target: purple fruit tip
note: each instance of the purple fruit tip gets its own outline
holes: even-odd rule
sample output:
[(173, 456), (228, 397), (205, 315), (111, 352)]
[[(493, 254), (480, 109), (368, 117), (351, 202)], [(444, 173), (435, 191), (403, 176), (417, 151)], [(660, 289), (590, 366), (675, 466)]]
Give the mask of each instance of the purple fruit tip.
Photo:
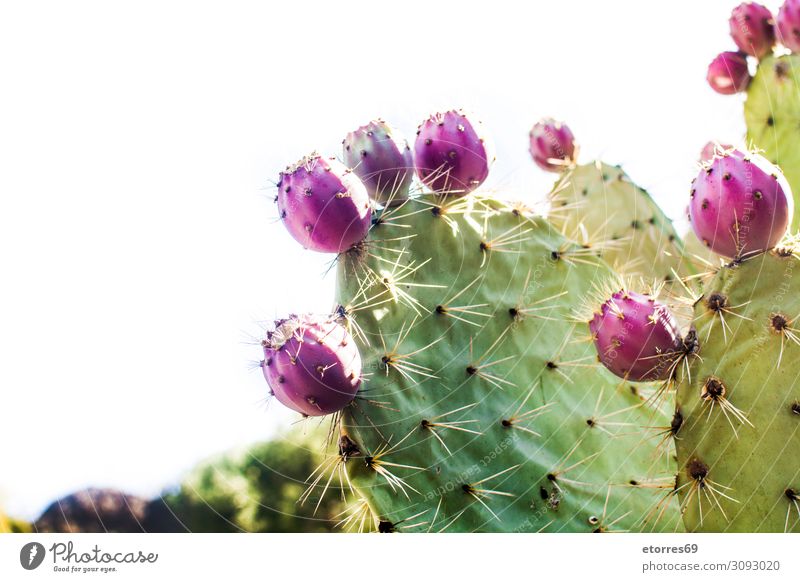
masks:
[(702, 149), (700, 155), (699, 160), (701, 163), (710, 162), (715, 156), (723, 154), (734, 149), (732, 145), (725, 144), (715, 141), (708, 141)]
[(719, 54), (709, 65), (707, 75), (707, 80), (712, 89), (721, 94), (725, 95), (729, 95), (745, 91), (749, 85), (751, 79), (745, 53), (726, 51)]
[(790, 189), (780, 170), (758, 154), (733, 149), (717, 153), (711, 161), (705, 163), (692, 184), (689, 207), (690, 221), (697, 237), (717, 254), (730, 258), (739, 258), (773, 248), (782, 238), (789, 226), (793, 212), (793, 203)]
[(729, 22), (731, 36), (739, 49), (743, 52), (759, 59), (771, 54), (776, 41), (775, 23), (771, 11), (763, 5), (753, 2), (744, 2), (733, 9)]
[(777, 18), (777, 26), (779, 39), (782, 44), (793, 53), (800, 53), (800, 0), (786, 0), (779, 10)]
[(674, 316), (666, 306), (648, 295), (626, 290), (621, 290), (614, 293), (594, 315), (589, 325), (599, 359), (603, 365), (616, 375), (628, 381), (651, 381), (668, 379), (678, 355), (682, 353), (682, 342), (677, 322)]
[(281, 172), (278, 183), (277, 205), (281, 220), (291, 235), (306, 248), (319, 252), (330, 253), (342, 253), (365, 238), (371, 223), (371, 209), (367, 190), (357, 175), (333, 158), (327, 159), (313, 153)]
[(362, 180), (372, 199), (382, 204), (400, 203), (407, 198), (414, 173), (413, 157), (408, 142), (385, 121), (377, 119), (347, 134), (343, 142), (343, 160)]
[(545, 118), (534, 125), (529, 135), (529, 151), (535, 163), (545, 171), (563, 172), (576, 162), (577, 155), (575, 138), (569, 127), (565, 124), (550, 118)]
[(489, 141), (479, 133), (481, 127), (479, 122), (473, 121), (462, 110), (453, 110), (433, 114), (419, 126), (415, 143), (414, 152), (417, 173), (421, 181), (432, 190), (438, 193), (459, 196), (465, 195), (473, 191), (485, 181), (494, 158)]
[(321, 416), (340, 411), (352, 402), (360, 386), (362, 379), (361, 357), (358, 348), (347, 330), (333, 318), (325, 316), (304, 315), (300, 316), (291, 315), (287, 318), (276, 321), (274, 330), (268, 332), (263, 342), (264, 359), (261, 364), (264, 377), (277, 400), (287, 407), (307, 416)]

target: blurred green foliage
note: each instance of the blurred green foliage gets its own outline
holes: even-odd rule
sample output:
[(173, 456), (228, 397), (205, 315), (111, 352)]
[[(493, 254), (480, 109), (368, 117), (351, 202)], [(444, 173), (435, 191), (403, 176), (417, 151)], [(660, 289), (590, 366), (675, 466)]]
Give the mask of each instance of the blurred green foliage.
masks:
[(334, 478), (329, 489), (315, 511), (326, 477), (303, 504), (298, 501), (308, 486), (306, 480), (325, 459), (317, 444), (322, 441), (291, 434), (286, 437), (255, 445), (244, 451), (222, 455), (203, 462), (188, 475), (177, 490), (163, 493), (161, 501), (169, 511), (152, 511), (162, 515), (165, 522), (173, 515), (179, 523), (177, 528), (153, 522), (149, 530), (163, 530), (202, 532), (333, 532), (345, 508), (338, 478)]
[(32, 531), (32, 527), (29, 523), (9, 517), (0, 512), (0, 533), (28, 533)]

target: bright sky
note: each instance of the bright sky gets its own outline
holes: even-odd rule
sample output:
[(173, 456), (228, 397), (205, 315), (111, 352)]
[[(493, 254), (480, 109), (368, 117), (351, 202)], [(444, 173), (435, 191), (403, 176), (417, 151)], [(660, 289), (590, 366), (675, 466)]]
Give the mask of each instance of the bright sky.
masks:
[(155, 494), (206, 455), (271, 436), (295, 417), (263, 402), (267, 389), (259, 371), (247, 367), (261, 356), (246, 334), (259, 334), (259, 323), (290, 311), (326, 310), (332, 305), (332, 277), (322, 277), (330, 257), (304, 251), (274, 222), (271, 182), (282, 168), (315, 148), (327, 154), (338, 154), (344, 133), (380, 115), (412, 137), (418, 122), (430, 111), (463, 105), (479, 113), (496, 143), (498, 159), (487, 184), (511, 195), (534, 199), (545, 195), (553, 178), (537, 169), (527, 155), (527, 132), (536, 119), (547, 114), (567, 121), (582, 144), (581, 161), (600, 156), (623, 167), (675, 217), (681, 214), (699, 150), (709, 138), (738, 144), (742, 137), (741, 98), (716, 96), (705, 83), (705, 67), (717, 52), (732, 49), (726, 18), (739, 0), (677, 1), (658, 8), (642, 1), (430, 2), (306, 2), (124, 3), (98, 1), (5, 3), (0, 11), (0, 249), (0, 504), (21, 517), (33, 517), (53, 498), (87, 485), (114, 486), (145, 495)]

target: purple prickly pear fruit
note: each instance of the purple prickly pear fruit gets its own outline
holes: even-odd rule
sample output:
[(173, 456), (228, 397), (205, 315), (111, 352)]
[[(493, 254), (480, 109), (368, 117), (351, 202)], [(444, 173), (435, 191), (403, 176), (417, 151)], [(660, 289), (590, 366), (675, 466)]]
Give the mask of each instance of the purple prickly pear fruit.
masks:
[(773, 15), (767, 7), (754, 2), (745, 2), (733, 9), (729, 22), (731, 36), (740, 50), (757, 58), (762, 58), (771, 54), (776, 40), (776, 36)]
[(707, 80), (712, 89), (721, 94), (725, 95), (729, 95), (746, 90), (751, 80), (751, 76), (749, 72), (745, 53), (726, 51), (719, 54), (709, 65), (707, 75)]
[(533, 126), (529, 134), (530, 142), (529, 151), (535, 163), (545, 171), (562, 172), (575, 162), (576, 154), (576, 147), (574, 135), (566, 124), (557, 121), (550, 118), (544, 118)]
[(778, 35), (781, 43), (789, 50), (794, 53), (800, 52), (800, 0), (786, 0), (779, 10), (777, 20)]
[(702, 148), (699, 161), (702, 163), (711, 161), (717, 153), (734, 149), (732, 145), (724, 144), (714, 141), (710, 141)]
[(490, 165), (493, 159), (487, 140), (479, 134), (477, 129), (463, 111), (451, 111), (433, 114), (418, 127), (414, 151), (417, 172), (421, 181), (435, 192), (456, 195), (466, 195), (482, 184), (488, 176)]
[(720, 153), (702, 168), (692, 184), (690, 204), (690, 219), (694, 232), (701, 241), (714, 252), (729, 258), (738, 258), (769, 249), (775, 246), (785, 233), (791, 221), (793, 210), (792, 196), (788, 184), (778, 169), (760, 155), (735, 150)]
[(342, 253), (365, 238), (371, 223), (371, 210), (367, 190), (357, 175), (333, 158), (325, 159), (316, 154), (311, 154), (280, 174), (276, 200), (281, 219), (291, 235), (306, 248), (324, 253)]
[(261, 365), (264, 376), (277, 400), (287, 407), (307, 416), (320, 416), (340, 411), (354, 399), (362, 380), (362, 367), (360, 354), (355, 342), (344, 327), (329, 317), (308, 315), (291, 317), (276, 321), (274, 330), (269, 332), (263, 341), (264, 359)]
[(673, 363), (682, 349), (682, 342), (676, 319), (665, 305), (649, 296), (626, 290), (622, 290), (613, 294), (594, 315), (589, 326), (600, 361), (614, 374), (629, 381), (644, 381), (663, 380), (669, 377)]
[(349, 133), (343, 141), (343, 160), (362, 180), (373, 200), (382, 203), (406, 200), (414, 171), (412, 154), (407, 141), (385, 122), (379, 119), (371, 122)]

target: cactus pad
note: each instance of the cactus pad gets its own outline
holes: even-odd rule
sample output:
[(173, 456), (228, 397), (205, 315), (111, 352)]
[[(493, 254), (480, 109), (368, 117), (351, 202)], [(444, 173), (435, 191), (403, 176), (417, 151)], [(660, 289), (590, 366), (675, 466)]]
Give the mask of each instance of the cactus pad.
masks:
[(800, 531), (800, 466), (797, 454), (800, 444), (800, 325), (800, 261), (791, 249), (780, 248), (721, 268), (696, 304), (695, 321), (700, 346), (699, 357), (691, 359), (691, 378), (685, 375), (677, 388), (677, 409), (684, 420), (676, 440), (679, 460), (678, 487), (686, 526), (689, 531), (767, 532)]
[[(656, 454), (646, 443), (644, 427), (670, 422), (648, 407), (639, 391), (615, 377), (597, 363), (586, 323), (572, 322), (572, 313), (593, 284), (615, 278), (613, 272), (592, 251), (566, 239), (544, 219), (530, 215), (526, 209), (474, 194), (456, 199), (425, 195), (377, 215), (367, 240), (338, 259), (337, 309), (360, 346), (366, 377), (360, 394), (341, 415), (338, 460), (360, 499), (347, 523), (381, 531), (571, 531), (580, 532), (678, 528), (677, 510), (661, 512), (657, 483), (672, 476), (669, 456)], [(619, 183), (618, 169), (609, 177)]]
[(590, 246), (595, 245), (597, 252), (606, 262), (632, 276), (641, 276), (651, 280), (668, 281), (673, 279), (673, 269), (680, 275), (685, 275), (688, 264), (684, 258), (683, 245), (670, 220), (644, 189), (634, 184), (621, 168), (599, 162), (576, 166), (564, 174), (554, 188), (550, 196), (552, 205), (551, 221), (563, 232), (580, 243)]
[[(744, 112), (747, 129), (747, 136), (754, 146), (764, 151), (763, 155), (773, 163), (781, 167), (795, 197), (795, 207), (800, 190), (800, 150), (797, 146), (797, 127), (800, 116), (800, 88), (797, 82), (797, 68), (800, 64), (800, 55), (786, 55), (775, 57), (767, 57), (760, 61), (757, 72), (748, 89)], [(800, 223), (800, 213), (796, 213), (791, 227), (796, 229)]]

